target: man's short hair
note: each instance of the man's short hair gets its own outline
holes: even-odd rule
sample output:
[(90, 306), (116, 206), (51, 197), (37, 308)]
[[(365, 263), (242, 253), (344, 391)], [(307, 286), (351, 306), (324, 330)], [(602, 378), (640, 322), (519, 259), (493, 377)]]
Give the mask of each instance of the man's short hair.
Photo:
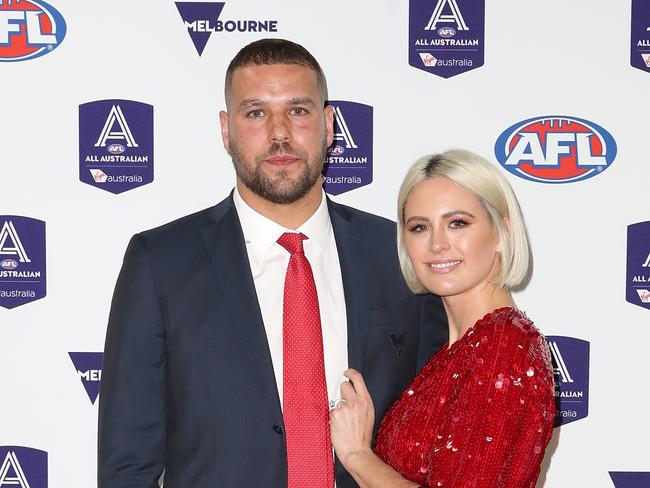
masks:
[(234, 71), (238, 68), (261, 65), (288, 64), (296, 64), (314, 70), (324, 103), (327, 99), (327, 85), (325, 76), (317, 60), (302, 46), (289, 40), (274, 38), (268, 38), (255, 41), (242, 48), (231, 61), (226, 72), (224, 92), (227, 99), (231, 84)]

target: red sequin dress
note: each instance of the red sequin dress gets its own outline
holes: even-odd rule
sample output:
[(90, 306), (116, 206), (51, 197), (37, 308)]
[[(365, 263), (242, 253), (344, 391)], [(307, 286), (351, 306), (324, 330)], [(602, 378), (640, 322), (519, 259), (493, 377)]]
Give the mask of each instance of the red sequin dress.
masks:
[(487, 314), (450, 347), (446, 344), (434, 355), (383, 419), (377, 436), (376, 451), (381, 458), (408, 479), (429, 487), (466, 488), (494, 487), (523, 488), (534, 487), (540, 472), (540, 465), (552, 433), (555, 410), (552, 366), (548, 347), (542, 335), (523, 313), (513, 308), (501, 308)]

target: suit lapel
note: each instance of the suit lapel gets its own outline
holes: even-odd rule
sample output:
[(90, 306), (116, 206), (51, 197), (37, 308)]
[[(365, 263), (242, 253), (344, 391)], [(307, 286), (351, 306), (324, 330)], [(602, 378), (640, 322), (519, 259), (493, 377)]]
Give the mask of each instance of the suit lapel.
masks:
[[(227, 207), (214, 224), (203, 228), (203, 236), (217, 282), (225, 298), (226, 308), (232, 313), (232, 334), (238, 340), (241, 351), (248, 357), (247, 363), (269, 406), (281, 417), (281, 409), (265, 330), (255, 288), (250, 269), (241, 226), (231, 196), (225, 203)], [(367, 277), (369, 273), (365, 244), (360, 231), (354, 224), (352, 216), (346, 209), (328, 199), (328, 208), (337, 246), (345, 297), (348, 338), (348, 365), (361, 371), (367, 343), (367, 326), (369, 319), (369, 294)]]
[(275, 381), (274, 371), (265, 330), (249, 263), (240, 222), (231, 197), (225, 203), (230, 203), (230, 206), (216, 223), (203, 229), (203, 235), (217, 281), (225, 298), (225, 309), (231, 312), (231, 330), (243, 355), (247, 356), (246, 363), (249, 367), (250, 378), (255, 378), (270, 408), (274, 409), (281, 419), (281, 409)]
[(361, 371), (367, 342), (367, 327), (369, 316), (369, 295), (367, 278), (369, 274), (365, 245), (359, 229), (355, 227), (351, 216), (344, 208), (328, 200), (328, 206), (336, 243), (341, 268), (346, 307), (348, 338), (348, 366)]

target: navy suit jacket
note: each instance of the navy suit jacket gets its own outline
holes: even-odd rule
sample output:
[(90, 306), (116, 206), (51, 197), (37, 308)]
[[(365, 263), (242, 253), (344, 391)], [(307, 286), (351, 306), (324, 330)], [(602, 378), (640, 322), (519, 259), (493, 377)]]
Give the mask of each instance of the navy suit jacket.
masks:
[[(218, 205), (131, 238), (114, 293), (108, 327), (100, 395), (98, 481), (100, 488), (155, 488), (160, 474), (165, 470), (165, 488), (287, 487), (286, 449), (282, 415), (271, 358), (237, 213), (231, 196)], [(380, 420), (392, 401), (407, 387), (415, 373), (446, 339), (446, 323), (440, 300), (411, 294), (402, 279), (395, 250), (395, 223), (330, 201), (328, 207), (338, 250), (346, 302), (349, 365), (363, 372)], [(358, 486), (337, 462), (337, 488)]]

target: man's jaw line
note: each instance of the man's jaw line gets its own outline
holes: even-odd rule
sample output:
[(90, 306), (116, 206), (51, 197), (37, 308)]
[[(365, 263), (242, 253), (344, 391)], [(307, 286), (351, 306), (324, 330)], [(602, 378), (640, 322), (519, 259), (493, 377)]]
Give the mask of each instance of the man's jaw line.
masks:
[(252, 190), (237, 176), (237, 187), (241, 197), (253, 209), (267, 218), (289, 229), (296, 229), (306, 222), (316, 210), (320, 204), (322, 192), (322, 188), (323, 178), (319, 178), (312, 188), (304, 196), (293, 202), (287, 203), (279, 203), (273, 202), (259, 195)]

